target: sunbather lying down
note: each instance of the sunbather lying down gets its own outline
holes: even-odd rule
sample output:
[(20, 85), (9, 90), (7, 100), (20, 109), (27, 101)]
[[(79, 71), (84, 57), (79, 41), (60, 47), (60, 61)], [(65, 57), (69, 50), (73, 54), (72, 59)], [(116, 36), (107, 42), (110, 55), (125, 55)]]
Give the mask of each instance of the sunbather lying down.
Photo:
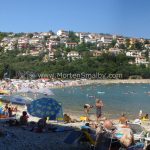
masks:
[(75, 119), (72, 119), (69, 115), (65, 114), (64, 115), (64, 121), (65, 123), (69, 123), (82, 122)]

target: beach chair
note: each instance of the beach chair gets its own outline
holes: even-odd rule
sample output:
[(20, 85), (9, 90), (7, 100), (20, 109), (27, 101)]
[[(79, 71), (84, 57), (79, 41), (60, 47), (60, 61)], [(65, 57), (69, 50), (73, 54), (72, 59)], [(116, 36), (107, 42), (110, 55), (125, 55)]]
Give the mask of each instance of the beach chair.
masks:
[(143, 141), (145, 137), (146, 133), (145, 129), (140, 125), (138, 124), (134, 124), (130, 123), (128, 124), (132, 131), (134, 136), (134, 139), (136, 142)]
[(121, 146), (120, 142), (116, 139), (112, 138), (112, 137), (111, 133), (105, 132), (101, 132), (103, 133), (99, 133), (96, 140), (95, 149), (93, 150), (119, 150), (119, 149)]
[(94, 146), (95, 145), (95, 141), (93, 137), (92, 139), (92, 136), (86, 131), (82, 131), (85, 138), (88, 143), (89, 141), (89, 144)]
[(128, 148), (127, 150), (144, 150), (144, 143), (136, 143), (135, 145)]
[(150, 150), (150, 132), (147, 132), (146, 136), (144, 140), (145, 140), (145, 148), (148, 147), (149, 147)]
[(144, 143), (136, 143), (136, 144), (127, 148), (122, 147), (118, 150), (144, 150)]

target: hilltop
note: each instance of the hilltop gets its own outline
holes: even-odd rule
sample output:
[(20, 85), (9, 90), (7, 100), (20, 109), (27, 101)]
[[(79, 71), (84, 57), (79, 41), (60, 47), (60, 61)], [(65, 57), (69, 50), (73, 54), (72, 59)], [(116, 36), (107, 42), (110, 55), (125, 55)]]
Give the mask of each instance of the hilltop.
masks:
[(112, 73), (114, 74), (118, 73), (123, 74), (123, 78), (129, 78), (130, 75), (135, 77), (139, 76), (143, 78), (149, 78), (149, 71), (150, 63), (149, 65), (150, 51), (150, 40), (142, 38), (133, 38), (125, 37), (117, 35), (105, 34), (100, 33), (78, 32), (60, 30), (55, 33), (51, 31), (47, 32), (21, 33), (0, 33), (0, 75), (2, 78), (5, 71), (11, 70), (11, 77), (15, 77), (17, 71), (23, 71), (43, 73), (79, 73), (83, 72), (88, 73), (96, 73), (96, 72), (108, 74)]

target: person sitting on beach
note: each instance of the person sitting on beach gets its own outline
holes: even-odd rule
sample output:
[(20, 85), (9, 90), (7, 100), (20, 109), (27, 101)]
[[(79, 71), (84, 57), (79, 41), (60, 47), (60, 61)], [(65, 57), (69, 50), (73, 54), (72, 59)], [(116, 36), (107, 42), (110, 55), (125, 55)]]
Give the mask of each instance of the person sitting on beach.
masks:
[(98, 99), (96, 99), (96, 105), (95, 103), (96, 108), (96, 112), (97, 122), (99, 121), (102, 116), (102, 107), (104, 106), (102, 100)]
[(149, 115), (147, 113), (144, 117), (144, 119), (149, 119)]
[(85, 104), (84, 107), (85, 116), (87, 117), (87, 121), (90, 121), (89, 116), (90, 109), (94, 107), (88, 104)]
[(119, 123), (123, 124), (127, 124), (126, 123), (128, 120), (125, 115), (124, 112), (121, 117), (119, 119)]
[(68, 114), (64, 114), (64, 123), (70, 123), (81, 122), (75, 119), (72, 119)]
[(145, 119), (149, 119), (149, 115), (147, 113), (145, 116)]
[(4, 108), (6, 109), (4, 110), (8, 110), (9, 106), (8, 103), (7, 103)]
[(17, 112), (18, 111), (18, 107), (16, 105), (13, 109), (14, 112)]
[(47, 117), (43, 117), (45, 118), (39, 119), (39, 121), (37, 123), (37, 132), (43, 132), (43, 131), (46, 127), (47, 125), (46, 120), (47, 122)]
[(4, 115), (8, 116), (8, 109), (9, 107), (7, 103), (3, 109), (3, 111)]
[(64, 122), (67, 123), (71, 123), (71, 118), (66, 114), (64, 114)]
[[(97, 130), (96, 136), (95, 149), (95, 150), (106, 149), (104, 150), (109, 149), (110, 149), (111, 143), (113, 136), (114, 133), (116, 129), (113, 125), (112, 121), (110, 120), (105, 120), (103, 124), (104, 125), (100, 125)], [(120, 145), (119, 141), (118, 144), (116, 141), (116, 145), (117, 143), (119, 146), (117, 147), (120, 147)]]
[(28, 118), (29, 118), (26, 111), (24, 111), (23, 110), (22, 115), (20, 118), (20, 125), (27, 125), (28, 123)]
[(8, 117), (13, 117), (14, 115), (12, 113), (12, 107), (8, 107)]

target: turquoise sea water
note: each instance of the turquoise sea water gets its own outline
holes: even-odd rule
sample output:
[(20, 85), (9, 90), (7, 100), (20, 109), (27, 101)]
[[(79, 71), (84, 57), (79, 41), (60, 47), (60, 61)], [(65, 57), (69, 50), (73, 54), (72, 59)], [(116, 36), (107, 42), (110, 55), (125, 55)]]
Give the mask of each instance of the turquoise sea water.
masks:
[[(95, 99), (100, 97), (103, 101), (104, 105), (103, 110), (103, 114), (111, 117), (115, 117), (120, 116), (121, 113), (124, 112), (130, 117), (134, 117), (137, 116), (140, 110), (143, 110), (144, 113), (149, 113), (150, 115), (150, 92), (150, 84), (112, 84), (104, 85), (100, 84), (102, 85), (91, 85), (79, 87), (70, 87), (58, 89), (54, 89), (51, 91), (53, 91), (55, 95), (53, 97), (59, 101), (63, 104), (64, 112), (69, 112), (74, 114), (83, 115), (83, 105), (87, 103), (93, 105), (95, 104)], [(94, 107), (91, 113), (95, 114), (95, 110)]]

